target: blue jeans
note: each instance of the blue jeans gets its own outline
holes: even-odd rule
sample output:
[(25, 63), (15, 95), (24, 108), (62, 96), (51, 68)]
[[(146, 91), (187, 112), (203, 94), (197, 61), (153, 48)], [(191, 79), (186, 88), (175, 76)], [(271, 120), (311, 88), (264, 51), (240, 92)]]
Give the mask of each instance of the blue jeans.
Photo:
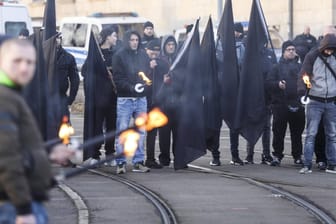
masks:
[(315, 141), (315, 137), (318, 131), (319, 124), (322, 117), (323, 116), (324, 127), (326, 139), (326, 151), (327, 161), (328, 165), (336, 165), (336, 106), (334, 102), (326, 103), (319, 102), (317, 101), (311, 100), (306, 109), (307, 128), (306, 132), (306, 136), (304, 148), (304, 165), (310, 167), (312, 166), (312, 160), (314, 149)]
[[(147, 102), (146, 97), (137, 98), (117, 97), (117, 125), (116, 129), (118, 133), (119, 132), (128, 128), (132, 117), (135, 118), (141, 114), (147, 112)], [(134, 164), (144, 161), (144, 151), (145, 131), (140, 131), (140, 138), (139, 142), (138, 147), (133, 157), (132, 162)], [(123, 148), (119, 141), (119, 136), (117, 136), (116, 141), (116, 150), (118, 154), (123, 153)], [(116, 159), (117, 164), (126, 163), (126, 157), (120, 157)]]
[[(16, 210), (14, 206), (11, 203), (7, 202), (5, 203), (0, 205), (0, 224), (15, 224), (16, 216)], [(47, 224), (48, 222), (48, 218), (47, 213), (44, 207), (41, 203), (33, 202), (32, 205), (32, 210), (34, 215), (35, 215), (37, 222), (37, 224)]]

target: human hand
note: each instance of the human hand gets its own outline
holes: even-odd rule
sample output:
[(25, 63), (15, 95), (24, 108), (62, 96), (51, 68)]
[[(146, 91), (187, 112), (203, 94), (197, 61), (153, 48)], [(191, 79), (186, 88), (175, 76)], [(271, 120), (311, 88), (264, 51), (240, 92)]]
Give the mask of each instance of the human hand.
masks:
[(279, 83), (279, 85), (278, 85), (280, 89), (284, 90), (285, 88), (286, 90), (286, 81), (285, 80), (281, 80)]
[(15, 224), (36, 224), (37, 222), (35, 216), (33, 214), (29, 214), (27, 215), (19, 215), (16, 217), (16, 221)]
[(156, 61), (157, 60), (151, 60), (150, 63), (150, 68), (153, 69), (158, 65)]
[(49, 156), (49, 159), (52, 161), (61, 165), (67, 165), (69, 161), (69, 159), (75, 155), (75, 150), (62, 144), (58, 144), (52, 148), (52, 150)]

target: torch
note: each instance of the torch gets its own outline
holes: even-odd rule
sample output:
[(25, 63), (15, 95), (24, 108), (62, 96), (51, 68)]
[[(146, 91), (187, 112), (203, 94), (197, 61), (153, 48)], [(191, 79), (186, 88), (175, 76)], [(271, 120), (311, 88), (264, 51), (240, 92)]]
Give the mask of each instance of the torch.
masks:
[(310, 90), (312, 86), (308, 75), (304, 74), (302, 78), (307, 88), (306, 89), (305, 95), (301, 97), (301, 103), (305, 105), (309, 103), (310, 101), (309, 97), (308, 96)]
[(142, 93), (144, 91), (144, 87), (147, 86), (148, 86), (152, 85), (152, 81), (148, 78), (144, 72), (139, 72), (138, 75), (145, 83), (146, 84), (138, 83), (135, 85), (135, 89), (137, 93)]
[(120, 157), (126, 156), (128, 157), (133, 156), (138, 146), (138, 141), (140, 137), (139, 131), (144, 130), (149, 131), (155, 128), (161, 127), (168, 123), (168, 118), (159, 108), (155, 108), (148, 113), (148, 114), (144, 113), (137, 117), (135, 121), (134, 125), (124, 130), (118, 132), (114, 131), (106, 133), (105, 136), (98, 136), (89, 140), (85, 142), (81, 145), (77, 147), (77, 149), (84, 148), (84, 149), (88, 147), (104, 141), (105, 138), (112, 138), (119, 135), (119, 142), (124, 148), (123, 152), (118, 154), (114, 155), (107, 156), (104, 160), (101, 160), (96, 163), (80, 167), (80, 168), (72, 170), (68, 172), (63, 172), (56, 176), (55, 180), (59, 182), (63, 181), (68, 178), (75, 176), (82, 173), (86, 171), (97, 167), (105, 163)]

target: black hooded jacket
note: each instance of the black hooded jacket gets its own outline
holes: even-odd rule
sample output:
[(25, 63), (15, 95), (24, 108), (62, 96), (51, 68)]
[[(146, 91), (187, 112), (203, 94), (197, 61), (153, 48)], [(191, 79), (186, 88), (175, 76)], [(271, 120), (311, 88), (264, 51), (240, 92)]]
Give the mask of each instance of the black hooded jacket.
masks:
[[(287, 105), (296, 106), (300, 105), (300, 98), (297, 92), (297, 81), (299, 77), (299, 73), (301, 68), (301, 64), (299, 63), (297, 58), (291, 60), (287, 60), (282, 57), (279, 62), (279, 64), (275, 65), (269, 73), (266, 80), (266, 87), (268, 91), (271, 95), (271, 105)], [(279, 88), (279, 83), (282, 79), (286, 81), (286, 88), (287, 89), (283, 90)]]
[[(161, 51), (161, 58), (169, 63), (169, 65), (172, 65), (176, 57), (177, 53), (177, 42), (174, 36), (172, 35), (166, 35), (168, 36), (164, 36), (162, 40)], [(168, 54), (166, 51), (165, 47), (168, 42), (172, 42), (171, 41), (175, 43), (175, 52), (172, 54)]]
[[(138, 75), (139, 72), (143, 72), (146, 74), (148, 74), (150, 70), (149, 65), (149, 59), (147, 55), (140, 47), (140, 35), (135, 31), (130, 31), (125, 33), (123, 44), (124, 43), (123, 48), (119, 50), (113, 58), (113, 62), (112, 64), (114, 75), (114, 79), (117, 89), (117, 93), (118, 97), (142, 97), (146, 96), (146, 91), (138, 94), (135, 90), (135, 85), (139, 83), (144, 84), (144, 82)], [(132, 50), (129, 45), (129, 41), (132, 34), (137, 35), (139, 39), (139, 45), (137, 50)]]

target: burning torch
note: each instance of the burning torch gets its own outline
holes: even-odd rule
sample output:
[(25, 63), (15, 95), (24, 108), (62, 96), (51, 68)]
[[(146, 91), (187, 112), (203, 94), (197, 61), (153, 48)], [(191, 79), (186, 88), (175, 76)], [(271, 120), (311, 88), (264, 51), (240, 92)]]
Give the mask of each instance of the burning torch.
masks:
[(145, 83), (146, 84), (138, 83), (135, 85), (135, 89), (137, 93), (142, 93), (144, 91), (144, 87), (146, 86), (150, 86), (152, 85), (152, 81), (148, 78), (144, 72), (139, 72), (138, 75)]
[(147, 114), (146, 113), (142, 114), (135, 119), (134, 125), (124, 130), (118, 132), (116, 131), (109, 132), (105, 134), (105, 138), (103, 135), (92, 138), (82, 144), (74, 148), (79, 149), (84, 149), (91, 146), (102, 142), (106, 139), (113, 138), (119, 134), (119, 142), (124, 148), (123, 152), (115, 155), (111, 155), (102, 160), (100, 160), (96, 163), (80, 167), (80, 168), (61, 173), (55, 177), (56, 181), (60, 182), (66, 179), (80, 174), (90, 169), (96, 168), (101, 165), (105, 163), (120, 157), (127, 156), (133, 156), (135, 152), (138, 147), (138, 142), (140, 138), (139, 130), (144, 130), (149, 131), (155, 128), (161, 127), (168, 123), (168, 118), (159, 108), (155, 108)]
[(310, 90), (312, 86), (310, 80), (309, 76), (305, 74), (302, 78), (306, 86), (306, 90), (305, 95), (301, 97), (301, 103), (305, 105), (309, 103), (310, 101), (309, 97), (308, 96)]

